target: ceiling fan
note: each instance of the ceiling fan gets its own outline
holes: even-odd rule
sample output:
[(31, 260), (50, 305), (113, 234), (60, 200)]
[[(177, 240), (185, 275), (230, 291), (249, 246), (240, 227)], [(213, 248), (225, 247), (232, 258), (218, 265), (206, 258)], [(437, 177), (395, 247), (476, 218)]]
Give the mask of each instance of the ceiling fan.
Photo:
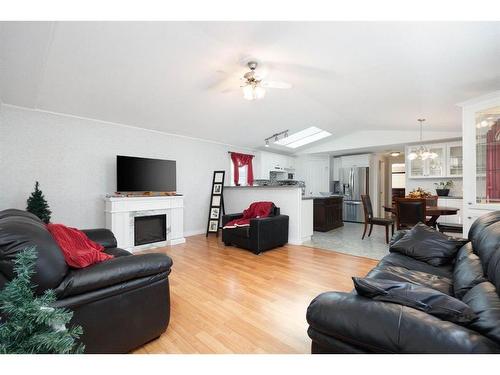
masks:
[(241, 79), (243, 82), (241, 86), (243, 93), (244, 98), (248, 100), (253, 100), (260, 99), (264, 97), (266, 92), (266, 88), (288, 89), (292, 87), (292, 85), (286, 82), (270, 81), (263, 80), (263, 78), (256, 73), (256, 69), (259, 64), (255, 61), (249, 61), (247, 64), (250, 71), (246, 72)]

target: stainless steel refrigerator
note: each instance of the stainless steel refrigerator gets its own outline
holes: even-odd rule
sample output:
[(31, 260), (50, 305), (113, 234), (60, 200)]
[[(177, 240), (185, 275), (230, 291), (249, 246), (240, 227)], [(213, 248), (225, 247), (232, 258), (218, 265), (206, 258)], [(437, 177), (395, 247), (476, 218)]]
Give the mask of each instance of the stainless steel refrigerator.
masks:
[(343, 220), (351, 222), (364, 222), (364, 213), (361, 199), (361, 195), (365, 194), (369, 194), (369, 167), (355, 167), (353, 168), (344, 168), (340, 169), (340, 187), (344, 195), (343, 212)]

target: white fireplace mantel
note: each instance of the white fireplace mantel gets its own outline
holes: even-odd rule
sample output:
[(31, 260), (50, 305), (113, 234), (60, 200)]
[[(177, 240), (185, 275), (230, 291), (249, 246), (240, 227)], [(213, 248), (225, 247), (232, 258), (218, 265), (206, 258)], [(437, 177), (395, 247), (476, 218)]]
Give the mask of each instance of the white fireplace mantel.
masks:
[[(105, 206), (106, 228), (110, 229), (114, 234), (117, 240), (118, 247), (125, 249), (132, 252), (154, 247), (158, 247), (183, 243), (186, 241), (183, 235), (183, 196), (143, 196), (139, 197), (105, 197)], [(134, 217), (138, 216), (153, 215), (166, 214), (166, 241), (157, 242), (139, 246), (134, 246)]]

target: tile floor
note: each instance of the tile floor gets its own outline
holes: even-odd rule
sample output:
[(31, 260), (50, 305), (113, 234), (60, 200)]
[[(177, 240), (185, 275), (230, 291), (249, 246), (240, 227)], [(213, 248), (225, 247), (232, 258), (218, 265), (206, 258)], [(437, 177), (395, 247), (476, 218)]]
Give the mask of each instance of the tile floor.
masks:
[(343, 227), (337, 228), (328, 232), (314, 232), (312, 240), (305, 243), (303, 245), (322, 249), (335, 251), (352, 255), (365, 257), (373, 259), (379, 260), (389, 253), (388, 246), (385, 242), (385, 228), (381, 226), (374, 226), (371, 237), (366, 237), (363, 241), (361, 238), (363, 231), (364, 225), (357, 223), (349, 223), (345, 222)]

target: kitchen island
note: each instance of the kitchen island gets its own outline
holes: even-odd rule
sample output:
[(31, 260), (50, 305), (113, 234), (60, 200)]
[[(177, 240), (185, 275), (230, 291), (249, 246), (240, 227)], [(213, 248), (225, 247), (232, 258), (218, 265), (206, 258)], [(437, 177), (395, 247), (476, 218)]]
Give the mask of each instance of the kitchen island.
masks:
[(302, 199), (302, 190), (300, 186), (224, 186), (224, 204), (226, 213), (237, 213), (241, 212), (248, 207), (251, 203), (259, 201), (270, 201), (280, 208), (281, 214), (289, 216), (289, 243), (299, 245), (310, 240), (313, 233), (313, 199)]
[(324, 197), (314, 197), (314, 218), (313, 223), (315, 231), (326, 232), (339, 227), (343, 226), (343, 196), (328, 196)]

